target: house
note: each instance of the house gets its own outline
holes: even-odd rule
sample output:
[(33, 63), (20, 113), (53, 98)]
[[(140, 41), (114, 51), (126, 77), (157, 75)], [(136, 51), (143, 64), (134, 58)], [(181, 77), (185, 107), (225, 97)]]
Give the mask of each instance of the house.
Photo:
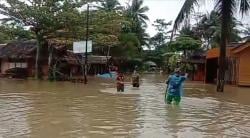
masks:
[(33, 58), (35, 57), (36, 43), (35, 41), (25, 41), (21, 42), (15, 42), (9, 43), (4, 46), (3, 45), (0, 49), (0, 57), (1, 63), (0, 61), (1, 70), (0, 74), (5, 74), (8, 69), (15, 68), (24, 68), (28, 69), (28, 76), (33, 76), (34, 72), (35, 59)]
[[(2, 60), (0, 58), (0, 75), (2, 71), (2, 67), (1, 64)], [(0, 50), (5, 46), (7, 45), (5, 44), (0, 44)]]
[[(70, 50), (67, 50), (67, 53), (63, 56), (62, 61), (68, 64), (68, 67), (67, 67), (63, 69), (65, 74), (67, 74), (70, 76), (77, 76), (82, 75), (82, 66), (85, 65), (85, 56), (81, 57), (83, 56), (75, 54)], [(88, 73), (89, 75), (93, 75), (102, 74), (108, 72), (108, 65), (107, 67), (109, 60), (110, 62), (111, 56), (104, 56), (92, 55), (88, 55), (87, 59), (88, 61)]]
[[(241, 86), (250, 86), (250, 66), (249, 62), (250, 56), (250, 42), (248, 39), (246, 42), (242, 43), (235, 43), (227, 46), (226, 53), (226, 58), (227, 62), (226, 63), (225, 80), (227, 84), (231, 84)], [(208, 83), (212, 83), (216, 82), (218, 75), (218, 66), (219, 52), (220, 54), (219, 48), (215, 48), (208, 51), (206, 57), (206, 69), (205, 82)]]
[[(56, 74), (67, 76), (67, 77), (75, 75), (76, 76), (82, 74), (82, 62), (81, 64), (82, 59), (85, 60), (85, 58), (75, 54), (71, 51), (67, 50), (67, 45), (63, 41), (47, 40), (47, 46), (41, 52), (39, 66), (40, 64), (41, 75), (45, 78), (47, 78), (49, 73), (49, 69), (53, 68), (54, 70), (56, 67)], [(27, 70), (27, 77), (34, 77), (35, 73), (36, 55), (36, 50), (37, 44), (36, 40), (30, 40), (28, 41), (18, 41), (9, 43), (5, 45), (0, 45), (0, 64), (1, 70), (0, 74), (5, 75), (7, 70), (15, 68), (22, 68)], [(88, 55), (88, 65), (89, 63), (88, 73), (92, 74), (96, 74), (103, 73), (108, 70), (107, 68), (107, 64), (110, 58), (106, 56), (102, 56)], [(47, 50), (52, 50), (51, 55)]]
[(190, 72), (190, 76), (192, 81), (204, 81), (205, 79), (205, 62), (206, 56), (203, 50), (198, 50), (194, 52), (193, 51), (192, 55), (188, 56), (190, 57), (186, 59), (185, 58), (181, 59), (181, 61), (180, 62), (185, 65), (186, 64), (188, 64), (192, 66), (193, 70), (194, 71)]

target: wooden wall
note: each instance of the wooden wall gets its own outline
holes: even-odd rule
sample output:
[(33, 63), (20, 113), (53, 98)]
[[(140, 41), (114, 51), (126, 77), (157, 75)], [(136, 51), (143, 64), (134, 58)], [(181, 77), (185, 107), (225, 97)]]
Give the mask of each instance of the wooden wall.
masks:
[[(210, 50), (209, 50), (206, 55), (206, 58), (209, 59), (214, 58), (218, 58), (220, 54), (220, 52), (219, 48), (214, 48)], [(227, 57), (232, 56), (232, 54), (233, 54), (231, 50), (234, 48), (227, 48), (227, 49), (226, 53)]]
[(9, 64), (8, 60), (2, 59), (1, 62), (1, 72), (3, 75), (8, 68), (9, 70)]
[(250, 86), (250, 47), (247, 48), (243, 51), (242, 52), (239, 57), (239, 68), (238, 85), (246, 86)]
[(202, 64), (198, 64), (197, 66), (197, 70), (194, 75), (194, 81), (204, 81), (205, 79), (205, 66)]

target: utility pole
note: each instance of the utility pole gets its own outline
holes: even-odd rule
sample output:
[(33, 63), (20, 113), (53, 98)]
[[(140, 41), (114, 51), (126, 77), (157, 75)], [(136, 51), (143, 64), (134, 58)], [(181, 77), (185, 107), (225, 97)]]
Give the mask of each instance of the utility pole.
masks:
[(87, 79), (88, 67), (87, 69), (88, 65), (88, 50), (87, 52), (88, 48), (88, 44), (89, 30), (89, 4), (87, 4), (87, 14), (86, 12), (87, 16), (86, 14), (87, 19), (86, 26), (86, 45), (85, 49), (86, 47), (85, 52), (85, 60), (84, 75), (84, 84), (87, 84), (88, 80)]

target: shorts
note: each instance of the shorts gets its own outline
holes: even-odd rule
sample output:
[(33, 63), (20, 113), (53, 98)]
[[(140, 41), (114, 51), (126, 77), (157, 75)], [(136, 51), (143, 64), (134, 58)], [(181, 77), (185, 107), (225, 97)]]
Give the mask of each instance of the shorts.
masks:
[(173, 100), (174, 100), (174, 101), (176, 105), (180, 105), (179, 104), (181, 100), (181, 96), (167, 95), (166, 102), (167, 104), (171, 104)]
[(139, 86), (139, 83), (133, 83), (133, 87), (135, 87), (139, 88), (140, 84)]
[(124, 92), (124, 85), (118, 85), (117, 88), (117, 92)]

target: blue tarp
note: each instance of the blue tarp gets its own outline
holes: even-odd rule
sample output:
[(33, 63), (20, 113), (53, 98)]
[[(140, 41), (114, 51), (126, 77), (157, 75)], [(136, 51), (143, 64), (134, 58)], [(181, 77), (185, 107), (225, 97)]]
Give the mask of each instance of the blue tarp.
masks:
[(98, 73), (97, 77), (108, 79), (116, 79), (117, 75), (117, 73), (115, 72), (109, 72), (111, 73), (99, 74)]

